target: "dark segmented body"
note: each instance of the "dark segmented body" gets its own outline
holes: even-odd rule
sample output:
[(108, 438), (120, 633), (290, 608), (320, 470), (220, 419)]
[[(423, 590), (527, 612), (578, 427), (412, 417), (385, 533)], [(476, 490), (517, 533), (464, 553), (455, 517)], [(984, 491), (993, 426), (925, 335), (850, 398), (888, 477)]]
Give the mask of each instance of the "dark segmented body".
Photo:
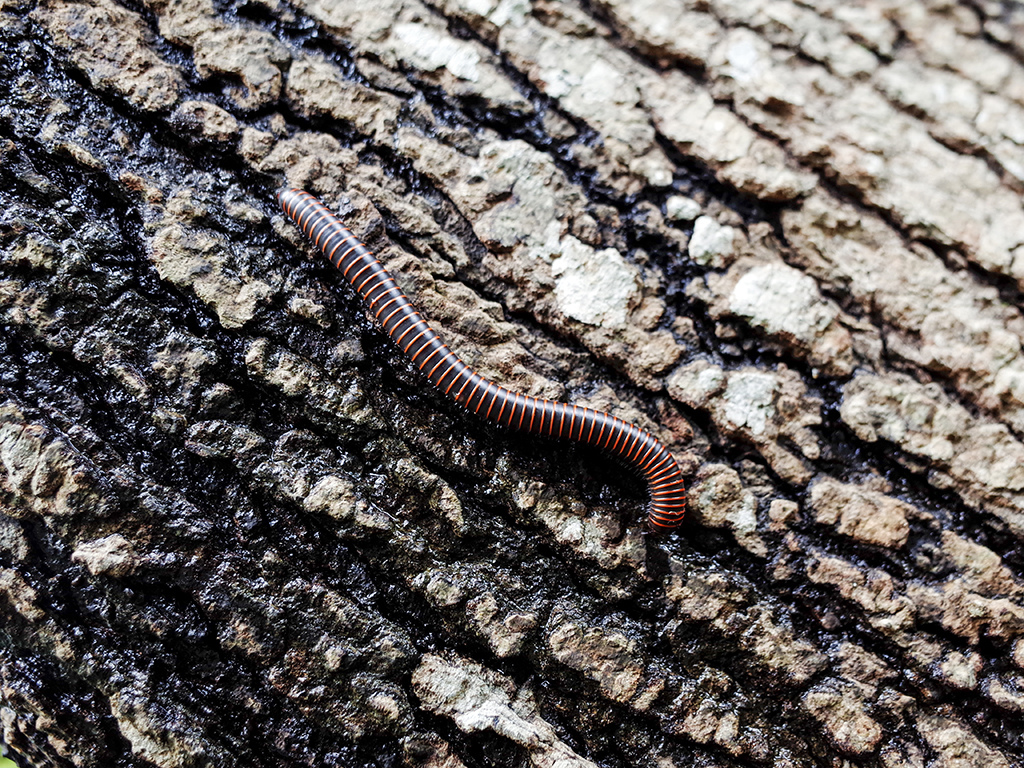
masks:
[(685, 489), (681, 471), (673, 457), (662, 443), (641, 428), (598, 410), (531, 397), (499, 386), (470, 369), (440, 340), (373, 254), (347, 227), (316, 198), (302, 190), (290, 189), (278, 194), (283, 209), (353, 286), (379, 324), (431, 383), (466, 409), (493, 423), (530, 433), (574, 440), (610, 451), (626, 460), (647, 479), (651, 494), (649, 521), (654, 530), (666, 530), (680, 525), (685, 512)]

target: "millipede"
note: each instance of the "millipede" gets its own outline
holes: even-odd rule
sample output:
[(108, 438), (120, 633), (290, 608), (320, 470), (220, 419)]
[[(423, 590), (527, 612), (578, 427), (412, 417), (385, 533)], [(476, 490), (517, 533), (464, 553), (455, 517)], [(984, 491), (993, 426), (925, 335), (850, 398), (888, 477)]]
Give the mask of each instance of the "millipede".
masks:
[(286, 189), (277, 196), (284, 211), (351, 284), (377, 323), (433, 386), (467, 410), (489, 422), (527, 433), (571, 440), (605, 450), (623, 459), (648, 481), (651, 498), (647, 516), (653, 530), (668, 530), (679, 526), (685, 513), (686, 497), (682, 473), (674, 457), (660, 441), (638, 426), (595, 409), (537, 398), (504, 388), (472, 370), (440, 339), (402, 291), (390, 273), (345, 224), (314, 196), (299, 189)]

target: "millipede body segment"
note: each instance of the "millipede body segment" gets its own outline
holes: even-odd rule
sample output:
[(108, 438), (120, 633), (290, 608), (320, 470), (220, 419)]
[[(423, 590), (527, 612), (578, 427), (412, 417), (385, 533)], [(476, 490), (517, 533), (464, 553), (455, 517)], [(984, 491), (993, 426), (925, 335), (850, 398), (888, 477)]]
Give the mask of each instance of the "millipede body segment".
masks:
[(572, 440), (604, 449), (623, 458), (647, 479), (650, 491), (649, 522), (654, 530), (668, 530), (680, 525), (685, 512), (685, 489), (681, 470), (667, 448), (645, 430), (601, 411), (532, 397), (504, 388), (471, 370), (434, 332), (370, 250), (319, 200), (302, 190), (289, 189), (278, 194), (283, 209), (356, 290), (379, 325), (432, 384), (464, 408), (493, 423), (530, 433)]

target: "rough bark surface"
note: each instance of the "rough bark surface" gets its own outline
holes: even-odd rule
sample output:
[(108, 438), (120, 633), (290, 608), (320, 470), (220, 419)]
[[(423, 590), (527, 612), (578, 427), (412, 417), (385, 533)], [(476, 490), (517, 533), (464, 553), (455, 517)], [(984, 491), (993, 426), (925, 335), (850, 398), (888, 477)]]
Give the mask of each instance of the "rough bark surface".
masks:
[[(247, 0), (0, 0), (0, 726), (10, 753), (24, 766), (201, 768), (206, 766), (613, 767), (816, 766), (1006, 768), (1024, 759), (1024, 9), (1011, 0)], [(689, 474), (693, 511), (677, 534), (644, 535), (644, 490), (614, 463), (589, 450), (517, 436), (480, 424), (434, 392), (371, 324), (347, 288), (277, 209), (273, 194), (284, 182), (320, 194), (367, 240), (450, 344), (481, 373), (530, 394), (585, 404), (642, 424), (669, 445)]]

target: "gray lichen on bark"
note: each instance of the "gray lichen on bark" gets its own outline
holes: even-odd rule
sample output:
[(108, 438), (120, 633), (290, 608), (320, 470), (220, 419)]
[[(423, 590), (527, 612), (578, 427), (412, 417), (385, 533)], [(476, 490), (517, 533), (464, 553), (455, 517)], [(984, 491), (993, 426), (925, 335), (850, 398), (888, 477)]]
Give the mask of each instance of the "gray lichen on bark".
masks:
[[(0, 713), (3, 741), (24, 766), (408, 765), (421, 766), (1012, 766), (1024, 761), (1024, 437), (1024, 13), (1012, 2), (664, 0), (278, 0), (231, 4), (200, 0), (0, 0)], [(454, 349), (480, 373), (532, 395), (587, 404), (642, 425), (670, 446), (690, 477), (691, 515), (678, 534), (646, 536), (641, 488), (599, 454), (484, 427), (430, 390), (276, 207), (273, 193), (285, 183), (320, 194), (372, 247)]]

